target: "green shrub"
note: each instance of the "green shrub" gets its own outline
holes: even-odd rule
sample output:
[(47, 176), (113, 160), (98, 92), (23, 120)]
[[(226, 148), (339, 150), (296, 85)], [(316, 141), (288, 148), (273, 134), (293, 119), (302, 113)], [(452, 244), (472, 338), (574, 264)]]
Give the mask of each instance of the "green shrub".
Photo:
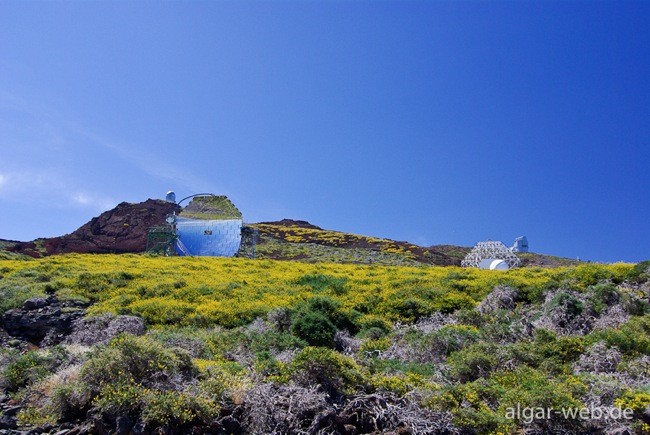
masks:
[(481, 377), (485, 377), (497, 367), (497, 360), (495, 354), (495, 348), (490, 344), (479, 342), (451, 354), (447, 361), (453, 378), (461, 382), (467, 382), (475, 380)]
[(354, 333), (358, 332), (358, 326), (356, 322), (359, 314), (355, 312), (346, 312), (341, 309), (341, 303), (329, 297), (318, 296), (309, 299), (297, 307), (291, 327), (291, 331), (299, 338), (314, 346), (320, 346), (333, 347), (334, 343), (333, 339), (337, 329), (344, 329)]
[(354, 335), (359, 329), (357, 321), (360, 314), (354, 311), (349, 312), (342, 310), (340, 302), (328, 297), (317, 296), (307, 300), (304, 305), (297, 308), (297, 312), (315, 312), (320, 313), (327, 317), (338, 329), (347, 330)]
[(361, 336), (370, 338), (370, 336), (377, 338), (385, 335), (390, 332), (391, 326), (388, 322), (383, 319), (369, 316), (366, 316), (360, 323), (361, 332)]
[(445, 325), (430, 335), (431, 346), (437, 350), (447, 355), (459, 350), (468, 345), (477, 341), (482, 337), (482, 333), (476, 328), (472, 326), (454, 324), (452, 325)]
[(84, 419), (91, 403), (90, 392), (85, 384), (78, 380), (72, 380), (55, 386), (52, 392), (51, 402), (52, 402), (53, 413), (59, 417), (65, 416), (68, 419)]
[(567, 291), (558, 291), (556, 295), (552, 298), (550, 302), (546, 308), (548, 312), (549, 311), (560, 308), (567, 314), (569, 318), (575, 317), (581, 314), (585, 308), (583, 302), (573, 295)]
[(535, 332), (535, 341), (531, 344), (534, 351), (539, 356), (539, 360), (552, 359), (561, 364), (568, 363), (575, 361), (584, 350), (585, 344), (585, 339), (579, 336), (573, 337), (558, 337), (554, 332), (544, 329), (537, 329)]
[(411, 373), (405, 375), (401, 374), (395, 375), (380, 373), (378, 373), (371, 376), (369, 379), (371, 386), (375, 390), (391, 392), (401, 396), (411, 393), (417, 389), (426, 389), (430, 390), (438, 387), (426, 381), (426, 378), (420, 375)]
[(578, 282), (579, 286), (583, 289), (603, 281), (609, 280), (616, 284), (620, 283), (629, 277), (630, 273), (633, 269), (633, 267), (629, 265), (616, 264), (609, 267), (603, 267), (602, 265), (594, 264), (584, 264), (576, 267), (575, 268), (572, 273), (572, 277)]
[(551, 378), (540, 371), (526, 366), (522, 366), (510, 371), (497, 371), (486, 379), (482, 378), (472, 382), (451, 386), (430, 397), (426, 402), (429, 407), (450, 411), (454, 416), (454, 422), (469, 433), (519, 433), (518, 427), (526, 427), (536, 433), (571, 432), (580, 429), (579, 422), (564, 419), (561, 415), (552, 413), (550, 420), (542, 419), (526, 422), (509, 415), (509, 411), (518, 407), (535, 409), (540, 408), (558, 410), (565, 408), (578, 408), (583, 406), (579, 399), (586, 391), (586, 387), (576, 378)]
[(312, 274), (308, 274), (301, 277), (297, 280), (297, 284), (311, 287), (312, 290), (317, 293), (327, 290), (331, 291), (335, 295), (342, 295), (348, 293), (347, 283), (347, 279), (343, 277), (338, 277), (317, 273)]
[(619, 301), (620, 295), (616, 285), (609, 283), (600, 283), (589, 288), (593, 295), (589, 299), (596, 313), (601, 314), (611, 305), (612, 305)]
[(304, 340), (288, 332), (280, 332), (271, 329), (262, 331), (250, 330), (243, 328), (238, 328), (231, 330), (213, 331), (200, 338), (203, 342), (205, 349), (202, 358), (209, 358), (214, 359), (225, 358), (230, 354), (243, 351), (250, 354), (251, 356), (264, 351), (271, 351), (274, 353), (305, 347), (307, 344)]
[(120, 383), (104, 385), (99, 395), (93, 402), (95, 408), (101, 413), (113, 417), (120, 415), (140, 416), (144, 424), (150, 427), (170, 426), (178, 427), (191, 422), (198, 422), (207, 423), (218, 414), (219, 407), (216, 402), (203, 396), (180, 391), (163, 391), (146, 388), (141, 385), (128, 382), (120, 382)]
[(255, 355), (254, 367), (254, 371), (259, 374), (265, 377), (272, 376), (277, 376), (282, 375), (283, 365), (268, 351), (262, 351)]
[(42, 350), (33, 350), (17, 357), (12, 362), (8, 363), (1, 373), (0, 378), (7, 391), (14, 392), (26, 386), (44, 378), (68, 359), (68, 355), (64, 348), (59, 345), (53, 348)]
[(212, 419), (218, 415), (219, 407), (216, 402), (203, 396), (173, 391), (166, 391), (162, 392), (149, 390), (144, 397), (141, 416), (144, 423), (152, 427), (169, 426), (181, 426), (188, 423), (198, 421), (204, 423), (208, 423)]
[(465, 293), (455, 291), (451, 291), (438, 298), (434, 304), (434, 309), (443, 313), (453, 313), (461, 309), (471, 309), (476, 305), (476, 301), (469, 295)]
[(124, 382), (148, 385), (153, 384), (159, 377), (170, 377), (177, 374), (187, 377), (197, 373), (197, 368), (193, 365), (189, 353), (177, 348), (166, 348), (161, 344), (145, 336), (120, 335), (104, 346), (99, 347), (92, 352), (89, 358), (84, 364), (81, 371), (81, 378), (95, 393), (101, 385)]
[(343, 393), (350, 394), (356, 391), (363, 383), (363, 378), (360, 367), (350, 358), (342, 355), (330, 349), (319, 347), (307, 347), (298, 353), (289, 365), (290, 376), (294, 381), (307, 386), (321, 385), (329, 394), (335, 397)]
[(378, 351), (384, 351), (388, 349), (391, 344), (391, 340), (387, 337), (383, 337), (375, 339), (368, 339), (363, 341), (360, 347), (359, 353), (363, 356), (366, 352), (372, 354)]
[(619, 350), (625, 354), (633, 356), (643, 354), (647, 355), (650, 354), (650, 314), (639, 317), (633, 317), (617, 329), (608, 329), (594, 332), (588, 336), (590, 342), (605, 341), (609, 347), (616, 346)]
[(633, 267), (629, 273), (628, 278), (629, 279), (634, 282), (639, 283), (647, 282), (650, 278), (650, 260), (646, 260), (638, 263)]
[(104, 414), (116, 416), (125, 414), (134, 416), (140, 412), (141, 402), (146, 392), (145, 388), (129, 379), (127, 380), (101, 385), (98, 396), (93, 401), (93, 406), (100, 412)]
[(646, 391), (638, 390), (628, 390), (620, 397), (614, 403), (624, 409), (627, 408), (632, 409), (637, 416), (639, 416), (645, 412), (648, 407), (650, 407), (650, 392)]
[(6, 283), (2, 283), (0, 286), (0, 313), (4, 313), (8, 310), (21, 307), (24, 301), (32, 297), (44, 297), (46, 293), (39, 287), (43, 286), (23, 285), (14, 285)]
[(621, 293), (621, 304), (626, 312), (634, 316), (641, 316), (650, 313), (650, 304), (648, 301), (646, 296), (640, 291), (636, 290), (629, 290)]
[(397, 315), (412, 322), (424, 317), (431, 315), (435, 311), (431, 304), (427, 302), (418, 299), (410, 298), (400, 302), (395, 309)]
[(310, 311), (301, 314), (295, 319), (292, 325), (292, 332), (299, 338), (305, 341), (312, 346), (317, 346), (334, 347), (334, 338), (337, 328), (323, 313)]
[(364, 361), (364, 366), (373, 373), (396, 374), (407, 374), (427, 377), (431, 377), (438, 373), (439, 366), (431, 363), (411, 362), (406, 362), (396, 359), (370, 358)]

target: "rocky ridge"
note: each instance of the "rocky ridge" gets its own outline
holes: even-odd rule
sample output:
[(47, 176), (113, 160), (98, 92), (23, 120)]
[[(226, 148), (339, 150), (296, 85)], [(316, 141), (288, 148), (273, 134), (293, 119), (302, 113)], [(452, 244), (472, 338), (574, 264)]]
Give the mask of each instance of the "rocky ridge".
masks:
[(34, 257), (39, 257), (49, 255), (71, 253), (130, 253), (141, 252), (145, 250), (148, 231), (150, 227), (164, 224), (166, 216), (179, 208), (176, 204), (160, 200), (149, 199), (140, 203), (132, 203), (122, 202), (113, 209), (105, 212), (91, 220), (72, 233), (59, 237), (38, 239), (30, 242), (17, 242), (7, 247), (9, 251)]

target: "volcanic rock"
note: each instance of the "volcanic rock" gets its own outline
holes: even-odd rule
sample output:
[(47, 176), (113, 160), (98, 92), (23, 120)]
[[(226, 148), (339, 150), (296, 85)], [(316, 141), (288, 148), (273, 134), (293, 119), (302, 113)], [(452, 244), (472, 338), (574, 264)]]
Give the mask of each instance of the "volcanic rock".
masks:
[[(36, 298), (26, 301), (23, 307), (6, 311), (3, 316), (4, 328), (10, 335), (26, 340), (37, 345), (51, 345), (59, 343), (71, 332), (74, 321), (82, 317), (85, 311), (82, 304), (72, 301), (60, 302), (53, 295), (46, 299)], [(44, 300), (45, 305), (40, 306)]]
[(47, 255), (69, 253), (130, 253), (143, 252), (146, 248), (147, 235), (150, 227), (165, 224), (166, 216), (180, 209), (176, 204), (161, 200), (150, 199), (143, 202), (134, 204), (123, 202), (113, 209), (105, 212), (94, 218), (71, 234), (52, 238), (38, 239), (31, 242), (20, 242), (7, 248), (11, 251), (36, 257)]

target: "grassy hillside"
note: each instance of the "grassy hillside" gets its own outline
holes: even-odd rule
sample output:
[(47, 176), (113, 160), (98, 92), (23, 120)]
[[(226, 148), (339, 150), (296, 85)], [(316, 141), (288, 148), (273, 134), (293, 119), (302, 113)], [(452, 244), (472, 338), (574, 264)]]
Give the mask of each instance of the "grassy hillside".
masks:
[[(370, 264), (404, 266), (438, 265), (445, 266), (459, 266), (463, 258), (470, 252), (471, 248), (448, 245), (440, 245), (424, 247), (410, 243), (323, 229), (303, 221), (283, 220), (283, 221), (254, 224), (252, 226), (258, 229), (260, 237), (256, 250), (258, 258), (282, 260), (298, 260), (302, 262), (329, 262), (359, 264)], [(559, 267), (577, 265), (578, 261), (569, 259), (533, 253), (520, 254), (523, 267)]]
[[(29, 289), (30, 294), (42, 294), (46, 291), (55, 292), (62, 298), (81, 298), (95, 303), (91, 312), (133, 313), (143, 316), (149, 324), (181, 323), (185, 325), (209, 326), (215, 324), (227, 327), (242, 325), (274, 308), (289, 307), (311, 296), (328, 296), (340, 302), (345, 310), (358, 310), (362, 318), (382, 315), (387, 321), (407, 321), (439, 311), (448, 312), (461, 308), (471, 308), (497, 285), (508, 285), (521, 289), (523, 297), (528, 301), (539, 299), (545, 290), (556, 286), (570, 286), (581, 290), (603, 279), (623, 280), (632, 266), (621, 264), (607, 266), (585, 265), (574, 268), (543, 269), (539, 268), (517, 269), (503, 274), (484, 270), (434, 267), (424, 268), (355, 265), (326, 263), (314, 264), (231, 258), (183, 257), (152, 257), (133, 255), (112, 256), (72, 254), (33, 261), (4, 261), (0, 263), (2, 300), (0, 308), (7, 309), (22, 303), (20, 299), (12, 298), (12, 293), (17, 287)], [(405, 304), (415, 306), (409, 310), (404, 309)]]
[[(21, 406), (20, 423), (38, 425), (82, 418), (114, 425), (120, 415), (150, 429), (163, 426), (183, 432), (194, 426), (241, 433), (298, 433), (313, 430), (322, 433), (366, 433), (409, 429), (413, 433), (506, 433), (516, 431), (580, 433), (627, 427), (639, 432), (649, 430), (647, 408), (650, 404), (650, 290), (648, 264), (583, 265), (559, 268), (523, 268), (502, 273), (458, 268), (363, 265), (213, 258), (167, 258), (130, 255), (67, 255), (35, 260), (0, 260), (0, 302), (3, 310), (18, 306), (28, 297), (49, 294), (92, 302), (87, 326), (121, 314), (143, 317), (149, 331), (142, 337), (123, 335), (90, 348), (71, 343), (27, 352), (5, 349), (0, 354), (0, 384)], [(509, 409), (517, 406), (562, 409), (596, 406), (629, 408), (633, 418), (614, 420), (567, 418), (554, 414), (551, 419), (510, 418)]]

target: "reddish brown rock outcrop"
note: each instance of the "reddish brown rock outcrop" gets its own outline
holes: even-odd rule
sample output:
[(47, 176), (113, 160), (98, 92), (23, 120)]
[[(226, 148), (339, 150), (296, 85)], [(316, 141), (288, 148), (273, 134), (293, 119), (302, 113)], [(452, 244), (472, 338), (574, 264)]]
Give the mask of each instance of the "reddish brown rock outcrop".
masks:
[(20, 242), (9, 248), (11, 251), (37, 257), (48, 255), (70, 253), (128, 253), (143, 252), (146, 247), (147, 234), (150, 227), (164, 224), (167, 215), (178, 209), (176, 204), (160, 200), (150, 199), (140, 203), (131, 203), (123, 202), (113, 209), (101, 214), (70, 234), (59, 237), (40, 239), (30, 242)]

